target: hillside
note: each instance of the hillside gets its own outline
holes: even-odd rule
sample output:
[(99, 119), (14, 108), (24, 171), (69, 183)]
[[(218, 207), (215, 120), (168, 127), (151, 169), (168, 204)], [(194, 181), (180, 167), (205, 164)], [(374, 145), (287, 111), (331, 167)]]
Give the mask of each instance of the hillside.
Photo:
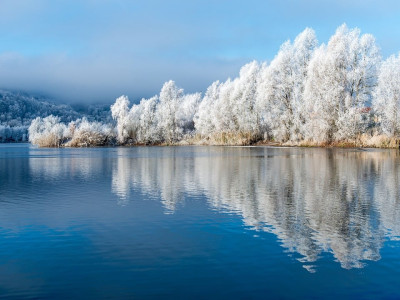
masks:
[(111, 117), (108, 105), (90, 105), (83, 107), (79, 107), (79, 110), (75, 109), (70, 105), (62, 104), (56, 104), (49, 99), (44, 97), (39, 97), (20, 92), (13, 92), (4, 90), (0, 90), (0, 142), (22, 141), (26, 140), (27, 129), (34, 118), (39, 117), (45, 117), (52, 115), (60, 117), (62, 122), (68, 122), (85, 117), (89, 120), (95, 121), (110, 122)]

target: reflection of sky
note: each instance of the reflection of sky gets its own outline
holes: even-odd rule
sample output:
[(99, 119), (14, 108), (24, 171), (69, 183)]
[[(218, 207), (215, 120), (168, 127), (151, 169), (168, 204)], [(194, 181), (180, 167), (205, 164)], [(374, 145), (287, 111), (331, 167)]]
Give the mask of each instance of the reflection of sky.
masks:
[(271, 60), (285, 39), (294, 39), (305, 27), (314, 27), (321, 42), (326, 42), (338, 26), (345, 22), (351, 27), (359, 27), (365, 32), (374, 34), (385, 56), (400, 51), (399, 1), (322, 1), (314, 0), (292, 1), (263, 1), (259, 0), (243, 1), (163, 1), (159, 0), (141, 1), (118, 0), (114, 1), (76, 1), (27, 0), (23, 1), (2, 0), (0, 12), (0, 81), (3, 88), (30, 89), (52, 94), (58, 98), (75, 102), (90, 101), (110, 101), (124, 92), (135, 99), (142, 96), (152, 96), (158, 92), (163, 82), (173, 79), (188, 91), (204, 91), (212, 81), (236, 75), (241, 65), (251, 60)]
[[(385, 286), (387, 295), (394, 295), (393, 278), (398, 278), (399, 263), (396, 258), (398, 247), (398, 185), (396, 160), (399, 154), (391, 151), (371, 151), (362, 152), (349, 150), (192, 147), (158, 147), (91, 149), (35, 149), (17, 145), (16, 158), (0, 149), (0, 293), (43, 295), (63, 295), (75, 296), (82, 292), (109, 295), (117, 288), (121, 297), (134, 290), (139, 295), (154, 295), (197, 292), (201, 295), (205, 287), (221, 296), (248, 292), (255, 296), (267, 291), (276, 296), (293, 291), (304, 297), (317, 282), (322, 291), (312, 290), (323, 297), (324, 289), (337, 295), (329, 282), (334, 279), (337, 286), (353, 285), (353, 292), (364, 288), (366, 292), (376, 292), (380, 285), (370, 283), (374, 280)], [(362, 275), (356, 270), (363, 266)], [(286, 278), (297, 278), (288, 283)]]

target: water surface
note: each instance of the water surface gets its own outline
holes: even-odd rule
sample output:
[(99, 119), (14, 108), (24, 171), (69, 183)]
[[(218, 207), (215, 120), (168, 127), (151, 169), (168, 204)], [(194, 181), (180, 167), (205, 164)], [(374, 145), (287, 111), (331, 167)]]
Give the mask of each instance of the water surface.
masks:
[(27, 144), (0, 144), (0, 296), (8, 298), (188, 298), (339, 298), (400, 298), (400, 156), (397, 150), (322, 149), (247, 147), (160, 147), (61, 149), (39, 149)]

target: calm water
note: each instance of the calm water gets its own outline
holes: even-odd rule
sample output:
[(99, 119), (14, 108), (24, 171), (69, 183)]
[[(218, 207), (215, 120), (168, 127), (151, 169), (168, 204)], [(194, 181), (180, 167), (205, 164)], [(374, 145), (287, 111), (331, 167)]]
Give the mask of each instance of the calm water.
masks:
[(349, 150), (245, 147), (155, 147), (76, 149), (40, 149), (27, 145), (2, 145), (0, 149), (0, 296), (14, 298), (169, 298), (339, 298), (400, 298), (400, 156), (397, 150)]

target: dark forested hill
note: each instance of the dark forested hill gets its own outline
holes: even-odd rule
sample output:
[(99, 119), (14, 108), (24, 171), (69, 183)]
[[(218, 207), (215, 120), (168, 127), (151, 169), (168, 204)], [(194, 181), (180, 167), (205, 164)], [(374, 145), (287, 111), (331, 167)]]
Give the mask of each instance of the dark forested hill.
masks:
[(80, 118), (85, 117), (89, 120), (107, 122), (111, 121), (111, 116), (109, 106), (105, 105), (97, 105), (79, 106), (79, 109), (74, 109), (71, 105), (61, 104), (56, 104), (49, 99), (44, 97), (39, 97), (20, 92), (15, 92), (0, 90), (0, 141), (16, 141), (25, 139), (26, 133), (31, 121), (37, 117), (46, 117), (50, 115), (59, 116), (62, 122), (66, 123)]
[(59, 116), (65, 121), (69, 121), (80, 117), (81, 115), (72, 109), (72, 107), (68, 105), (59, 105), (49, 102), (48, 99), (35, 97), (27, 94), (16, 92), (12, 92), (0, 90), (0, 125), (8, 125), (12, 127), (19, 126), (28, 126), (33, 119), (37, 117), (45, 117), (51, 114)]

